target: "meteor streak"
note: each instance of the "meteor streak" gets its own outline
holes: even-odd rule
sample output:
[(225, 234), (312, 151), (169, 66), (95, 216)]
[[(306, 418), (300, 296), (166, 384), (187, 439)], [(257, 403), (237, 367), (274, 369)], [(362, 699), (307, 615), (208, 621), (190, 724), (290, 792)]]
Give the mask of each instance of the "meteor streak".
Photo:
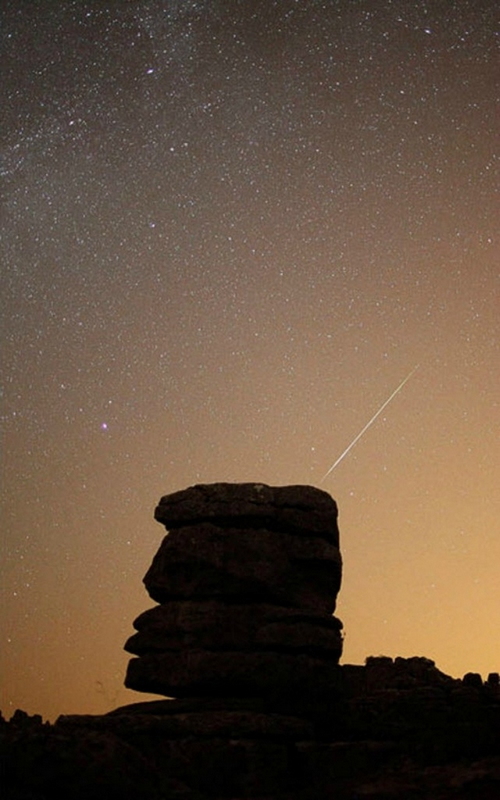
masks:
[(328, 470), (321, 479), (320, 484), (324, 481), (338, 465), (362, 436), (375, 421), (391, 401), (399, 392), (416, 371), (420, 365), (416, 365), (390, 396), (383, 404), (355, 438)]

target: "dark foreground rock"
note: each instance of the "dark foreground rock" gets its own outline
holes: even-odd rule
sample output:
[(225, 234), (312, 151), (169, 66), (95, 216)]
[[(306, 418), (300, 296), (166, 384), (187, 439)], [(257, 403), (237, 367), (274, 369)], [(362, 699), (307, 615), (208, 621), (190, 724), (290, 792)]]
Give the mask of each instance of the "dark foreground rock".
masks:
[(243, 798), (250, 800), (480, 800), (497, 800), (500, 796), (500, 690), (493, 677), (487, 681), (455, 680), (441, 673), (429, 659), (370, 659), (365, 666), (337, 666), (336, 686), (338, 693), (334, 708), (285, 714), (271, 712), (262, 698), (204, 697), (136, 703), (101, 716), (62, 716), (53, 726), (19, 713), (9, 722), (0, 722), (4, 800), (47, 800), (52, 797), (93, 798), (100, 800), (217, 800)]

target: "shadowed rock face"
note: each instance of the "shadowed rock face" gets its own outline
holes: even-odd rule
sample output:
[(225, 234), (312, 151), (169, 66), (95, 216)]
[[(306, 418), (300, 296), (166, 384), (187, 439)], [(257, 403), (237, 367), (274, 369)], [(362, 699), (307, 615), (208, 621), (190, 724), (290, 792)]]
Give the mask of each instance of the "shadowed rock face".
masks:
[(131, 689), (179, 697), (236, 696), (266, 697), (283, 691), (317, 694), (318, 687), (330, 685), (342, 650), (341, 622), (332, 616), (341, 582), (341, 562), (336, 504), (327, 493), (309, 486), (270, 487), (265, 485), (221, 483), (197, 486), (162, 498), (154, 515), (169, 530), (143, 581), (150, 596), (162, 605), (143, 613), (134, 624), (138, 632), (127, 641), (126, 649), (140, 657), (130, 662), (125, 683)]
[(295, 535), (262, 529), (220, 527), (213, 524), (202, 523), (175, 529), (165, 537), (144, 579), (145, 585), (151, 598), (161, 603), (177, 599), (207, 599), (218, 598), (229, 602), (248, 601), (256, 603), (264, 602), (306, 609), (326, 614), (331, 613), (334, 609), (341, 580), (341, 558), (337, 547), (320, 538)]
[(311, 612), (265, 604), (230, 605), (216, 601), (171, 601), (146, 611), (135, 620), (134, 626), (138, 632), (127, 641), (124, 649), (135, 655), (202, 648), (225, 652), (234, 650), (259, 652), (269, 650), (277, 652), (301, 653), (313, 656), (338, 656), (340, 621), (332, 616), (319, 616)]
[(155, 511), (155, 519), (170, 530), (175, 528), (203, 522), (211, 522), (222, 527), (247, 527), (322, 537), (337, 547), (339, 546), (339, 534), (337, 524), (338, 513), (336, 504), (329, 494), (314, 487), (304, 485), (275, 487), (257, 483), (216, 483), (199, 485), (162, 497)]

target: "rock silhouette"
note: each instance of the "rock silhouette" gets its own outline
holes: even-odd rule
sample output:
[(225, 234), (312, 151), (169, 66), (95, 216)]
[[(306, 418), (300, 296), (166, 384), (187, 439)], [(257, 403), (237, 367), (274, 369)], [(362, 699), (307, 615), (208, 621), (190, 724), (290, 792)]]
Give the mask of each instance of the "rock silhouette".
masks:
[(124, 649), (139, 656), (130, 662), (125, 683), (129, 688), (177, 697), (202, 696), (235, 696), (268, 698), (300, 693), (302, 700), (330, 688), (342, 649), (341, 621), (332, 616), (341, 582), (341, 562), (336, 505), (328, 494), (312, 487), (271, 487), (260, 484), (216, 484), (196, 486), (161, 499), (154, 517), (169, 530), (143, 581), (151, 598), (162, 604), (141, 615), (134, 624), (138, 632), (127, 641)]
[(135, 703), (100, 716), (61, 716), (53, 726), (18, 710), (9, 723), (0, 718), (1, 783), (5, 800), (46, 800), (63, 796), (79, 800), (313, 800), (497, 800), (500, 796), (500, 678), (492, 672), (485, 683), (475, 672), (458, 681), (440, 672), (429, 658), (369, 657), (364, 666), (338, 664), (342, 649), (342, 624), (333, 614), (342, 576), (336, 504), (328, 494), (312, 487), (217, 484), (195, 486), (161, 499), (154, 516), (168, 531), (143, 581), (150, 596), (159, 604), (139, 615), (125, 649), (135, 656), (127, 669), (126, 686), (175, 698)]

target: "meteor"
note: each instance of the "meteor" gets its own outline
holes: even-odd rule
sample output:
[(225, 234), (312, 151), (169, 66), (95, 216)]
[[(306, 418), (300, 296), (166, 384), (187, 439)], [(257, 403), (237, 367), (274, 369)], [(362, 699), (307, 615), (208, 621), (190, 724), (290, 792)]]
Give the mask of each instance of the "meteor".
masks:
[(327, 471), (321, 479), (320, 484), (324, 481), (338, 465), (354, 446), (362, 436), (365, 433), (395, 396), (399, 393), (407, 382), (420, 366), (417, 364), (410, 372), (378, 410), (355, 438)]

